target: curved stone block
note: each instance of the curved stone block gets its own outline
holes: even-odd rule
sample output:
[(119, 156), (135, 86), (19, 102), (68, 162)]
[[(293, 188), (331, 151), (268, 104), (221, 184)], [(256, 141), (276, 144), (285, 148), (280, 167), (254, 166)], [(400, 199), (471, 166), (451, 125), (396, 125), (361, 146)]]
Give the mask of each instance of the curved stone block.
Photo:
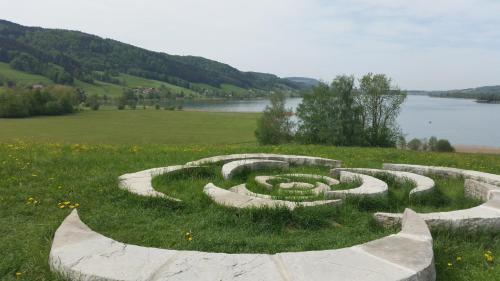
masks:
[[(246, 194), (243, 192), (237, 194), (238, 190), (233, 189), (233, 191), (220, 188), (209, 182), (204, 188), (204, 193), (217, 203), (225, 206), (239, 208), (260, 208), (264, 207), (269, 208), (285, 207), (291, 210), (295, 209), (297, 207), (307, 207), (323, 205), (337, 205), (341, 203), (341, 200), (322, 200), (307, 202), (296, 202), (271, 199), (267, 197), (262, 197)], [(241, 192), (242, 185), (238, 186)]]
[[(440, 228), (465, 229), (470, 231), (483, 230), (496, 232), (500, 231), (500, 187), (491, 183), (495, 183), (499, 177), (498, 175), (454, 168), (400, 164), (384, 164), (384, 169), (404, 171), (410, 171), (414, 173), (425, 174), (436, 174), (444, 176), (458, 177), (465, 176), (465, 189), (467, 195), (486, 201), (485, 203), (479, 206), (467, 209), (445, 212), (436, 212), (419, 214), (428, 224), (432, 228)], [(400, 223), (402, 214), (378, 212), (374, 214), (375, 219), (384, 225), (391, 225)]]
[(435, 182), (430, 178), (422, 175), (409, 172), (399, 171), (383, 170), (379, 169), (359, 168), (336, 168), (332, 170), (332, 174), (335, 175), (340, 174), (340, 171), (347, 171), (364, 174), (371, 175), (373, 176), (377, 174), (382, 173), (388, 174), (394, 176), (396, 180), (400, 182), (409, 181), (413, 182), (415, 184), (415, 188), (412, 189), (409, 194), (410, 197), (418, 195), (424, 194), (433, 190), (435, 186)]
[(287, 155), (264, 153), (249, 153), (247, 154), (236, 154), (216, 156), (205, 158), (187, 163), (186, 165), (196, 165), (211, 164), (223, 162), (224, 163), (241, 160), (257, 159), (266, 160), (284, 161), (290, 164), (295, 165), (324, 166), (331, 167), (340, 167), (342, 161), (325, 158), (307, 156)]
[(125, 174), (119, 177), (119, 188), (123, 189), (140, 196), (155, 197), (161, 197), (170, 200), (179, 202), (181, 200), (167, 195), (163, 193), (157, 191), (153, 188), (152, 183), (152, 178), (161, 175), (175, 172), (179, 172), (200, 168), (202, 167), (198, 166), (174, 165), (166, 167), (150, 169), (134, 173)]
[(487, 200), (493, 199), (494, 195), (500, 194), (500, 187), (471, 179), (465, 179), (464, 188), (465, 196), (472, 198), (478, 199), (484, 202), (489, 201)]
[(245, 170), (249, 170), (253, 171), (265, 169), (288, 169), (290, 165), (286, 162), (282, 161), (271, 160), (249, 159), (251, 160), (240, 160), (227, 163), (222, 166), (222, 175), (224, 179), (231, 179), (232, 177)]
[(279, 188), (284, 189), (294, 189), (292, 188), (299, 189), (305, 189), (305, 190), (314, 188), (314, 185), (309, 183), (297, 182), (288, 182), (284, 183), (280, 183), (279, 185)]
[(435, 272), (431, 236), (424, 222), (411, 210), (406, 210), (403, 219), (403, 228), (400, 233), (348, 248), (333, 250), (280, 253), (274, 255), (262, 254), (232, 254), (150, 248), (121, 243), (94, 232), (81, 221), (75, 209), (63, 222), (55, 233), (49, 259), (51, 269), (72, 280), (141, 281), (190, 280), (233, 280), (248, 281), (259, 280), (266, 281), (295, 280), (299, 281), (338, 280), (376, 281), (375, 280), (435, 281)]
[[(458, 229), (472, 231), (489, 231), (496, 232), (500, 231), (500, 198), (496, 199), (493, 199), (479, 206), (473, 208), (461, 210), (445, 212), (423, 213), (418, 215), (423, 219), (424, 219), (431, 228), (439, 228)], [(374, 218), (380, 223), (385, 226), (392, 226), (392, 225), (401, 223), (402, 214), (378, 212), (374, 214)]]
[(279, 177), (275, 176), (256, 176), (255, 179), (256, 183), (265, 187), (270, 190), (273, 188), (273, 185), (269, 183), (267, 183), (271, 180), (279, 179)]
[(500, 175), (470, 170), (446, 167), (434, 166), (413, 165), (407, 164), (397, 164), (387, 163), (382, 165), (385, 170), (404, 171), (420, 174), (434, 174), (444, 176), (459, 177), (463, 177), (466, 179), (470, 179), (486, 183), (500, 187)]
[(388, 190), (388, 185), (384, 182), (374, 177), (362, 174), (354, 173), (346, 171), (340, 171), (340, 182), (350, 182), (358, 180), (361, 181), (361, 185), (356, 188), (344, 190), (334, 190), (328, 191), (324, 194), (328, 197), (336, 198), (357, 197), (370, 197), (383, 196), (387, 194)]
[(340, 183), (339, 181), (333, 178), (326, 176), (319, 175), (313, 174), (285, 174), (281, 175), (278, 175), (278, 177), (295, 177), (312, 179), (321, 180), (325, 181), (329, 186), (334, 185), (336, 185)]

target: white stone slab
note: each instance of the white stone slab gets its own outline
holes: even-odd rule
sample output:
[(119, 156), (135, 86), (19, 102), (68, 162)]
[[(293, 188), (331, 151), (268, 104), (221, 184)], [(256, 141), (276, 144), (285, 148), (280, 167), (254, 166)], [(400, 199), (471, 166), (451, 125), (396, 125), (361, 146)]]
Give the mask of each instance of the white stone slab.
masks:
[[(419, 214), (427, 223), (432, 228), (439, 228), (458, 229), (472, 231), (491, 231), (496, 232), (500, 231), (500, 199), (493, 199), (477, 207), (468, 209), (444, 212), (423, 213)], [(401, 223), (402, 214), (378, 212), (374, 214), (374, 218), (383, 225), (388, 226)]]
[(314, 185), (309, 183), (299, 182), (288, 182), (284, 183), (280, 183), (278, 186), (282, 189), (292, 189), (294, 188), (299, 189), (310, 189), (314, 188)]
[(336, 168), (332, 170), (332, 174), (335, 175), (340, 174), (340, 171), (347, 171), (364, 174), (371, 175), (373, 176), (377, 174), (384, 173), (394, 176), (395, 179), (400, 182), (409, 181), (413, 182), (415, 184), (415, 188), (412, 189), (409, 194), (410, 197), (427, 193), (433, 190), (435, 186), (435, 182), (430, 178), (422, 175), (409, 172), (399, 171), (394, 171), (377, 169), (361, 168)]
[(240, 160), (234, 161), (227, 163), (222, 166), (222, 175), (224, 179), (230, 179), (239, 173), (245, 170), (255, 171), (265, 169), (288, 169), (289, 167), (288, 162), (282, 161), (270, 160), (250, 159), (248, 160)]
[(255, 179), (256, 183), (265, 187), (270, 190), (273, 188), (273, 185), (269, 183), (269, 181), (277, 179), (279, 179), (279, 177), (275, 176), (256, 176)]
[(325, 158), (308, 156), (288, 155), (277, 154), (263, 153), (249, 153), (247, 154), (238, 154), (224, 155), (205, 158), (187, 163), (186, 165), (196, 165), (211, 164), (223, 162), (223, 163), (240, 160), (257, 159), (265, 160), (269, 160), (284, 161), (294, 165), (324, 166), (331, 167), (340, 167), (342, 161)]
[[(205, 186), (203, 191), (217, 203), (226, 206), (238, 208), (264, 208), (262, 207), (270, 208), (285, 207), (292, 210), (298, 207), (307, 207), (323, 205), (337, 205), (341, 203), (341, 200), (322, 200), (303, 202), (296, 202), (258, 197), (242, 193), (238, 193), (220, 188), (211, 183), (210, 183)], [(241, 189), (241, 185), (237, 188)]]
[[(486, 201), (486, 203), (476, 207), (467, 209), (445, 212), (435, 212), (418, 214), (433, 228), (437, 228), (466, 229), (471, 231), (482, 230), (500, 231), (500, 198), (498, 195), (500, 191), (498, 186), (486, 183), (484, 182), (495, 182), (497, 175), (453, 168), (399, 164), (384, 164), (384, 168), (391, 169), (409, 171), (422, 174), (437, 174), (447, 176), (457, 177), (462, 176), (466, 178), (465, 183), (466, 194), (473, 197)], [(375, 219), (384, 225), (392, 225), (400, 222), (402, 214), (378, 212), (374, 214)]]
[(198, 166), (174, 165), (176, 166), (170, 166), (145, 170), (134, 173), (125, 174), (119, 177), (119, 188), (141, 196), (152, 197), (159, 197), (178, 202), (182, 200), (167, 195), (163, 193), (159, 192), (154, 189), (152, 185), (152, 181), (153, 177), (165, 174), (177, 172), (183, 172), (189, 170), (201, 168), (202, 167)]
[(325, 193), (326, 196), (332, 198), (360, 197), (370, 197), (383, 196), (387, 195), (388, 187), (386, 183), (374, 177), (362, 174), (348, 172), (346, 171), (340, 171), (340, 182), (344, 182), (361, 181), (361, 185), (356, 188), (344, 190), (330, 190)]
[(465, 179), (464, 186), (465, 197), (466, 196), (472, 198), (478, 199), (484, 202), (485, 202), (493, 198), (494, 193), (500, 193), (500, 187), (483, 182), (471, 179)]
[(150, 248), (120, 243), (96, 233), (82, 223), (75, 209), (63, 222), (55, 233), (49, 259), (51, 269), (74, 281), (119, 281), (214, 280), (240, 280), (244, 281), (263, 280), (306, 280), (369, 281), (380, 280), (435, 281), (435, 273), (432, 248), (432, 239), (425, 223), (411, 210), (406, 211), (403, 220), (403, 228), (400, 233), (354, 247), (334, 250), (282, 253), (273, 255), (263, 254), (232, 254), (174, 250)]
[(333, 178), (326, 176), (319, 175), (313, 174), (301, 174), (295, 173), (297, 174), (288, 174), (278, 175), (278, 177), (280, 177), (305, 178), (319, 180), (323, 180), (330, 186), (339, 184), (339, 181)]
[(483, 182), (500, 187), (500, 175), (470, 170), (446, 167), (434, 166), (413, 165), (407, 164), (397, 164), (387, 163), (382, 165), (385, 170), (404, 171), (420, 174), (434, 174), (444, 176), (460, 177), (461, 176), (467, 179), (472, 179), (478, 181)]

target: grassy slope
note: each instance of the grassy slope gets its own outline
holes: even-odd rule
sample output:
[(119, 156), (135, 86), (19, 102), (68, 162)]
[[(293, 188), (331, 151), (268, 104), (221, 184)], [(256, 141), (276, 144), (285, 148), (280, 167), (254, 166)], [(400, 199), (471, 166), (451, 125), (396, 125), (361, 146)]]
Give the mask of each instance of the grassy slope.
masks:
[(31, 74), (24, 72), (12, 69), (9, 64), (2, 62), (0, 62), (0, 75), (5, 78), (7, 78), (22, 84), (34, 84), (38, 83), (49, 84), (53, 84), (53, 82), (49, 79), (43, 76), (39, 75)]
[(78, 142), (89, 143), (154, 143), (177, 144), (194, 143), (203, 144), (255, 142), (253, 132), (258, 114), (250, 113), (231, 113), (171, 111), (149, 109), (125, 110), (121, 111), (108, 109), (110, 110), (88, 111), (73, 115), (52, 117), (38, 117), (26, 119), (0, 119), (0, 126), (1, 130), (0, 141), (8, 141), (14, 139), (28, 139), (40, 141), (74, 143)]
[[(13, 80), (20, 84), (24, 84), (28, 85), (40, 83), (48, 85), (54, 84), (51, 80), (41, 75), (31, 74), (13, 69), (6, 63), (0, 62), (0, 76)], [(196, 95), (198, 94), (189, 89), (166, 83), (161, 81), (151, 80), (126, 74), (120, 74), (119, 78), (125, 82), (126, 87), (159, 87), (163, 84), (173, 92), (175, 93), (179, 93), (183, 92), (188, 95)], [(98, 81), (93, 84), (86, 83), (82, 81), (76, 80), (74, 86), (82, 88), (89, 94), (106, 95), (110, 97), (120, 96), (123, 91), (124, 86)]]

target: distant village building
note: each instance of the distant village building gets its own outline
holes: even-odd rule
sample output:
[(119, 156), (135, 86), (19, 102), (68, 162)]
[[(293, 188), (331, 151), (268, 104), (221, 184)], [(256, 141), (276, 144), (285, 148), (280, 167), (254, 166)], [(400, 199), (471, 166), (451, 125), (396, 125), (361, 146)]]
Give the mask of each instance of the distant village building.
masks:
[(136, 87), (132, 89), (135, 94), (141, 94), (148, 95), (155, 94), (159, 93), (159, 90), (155, 88), (149, 87)]

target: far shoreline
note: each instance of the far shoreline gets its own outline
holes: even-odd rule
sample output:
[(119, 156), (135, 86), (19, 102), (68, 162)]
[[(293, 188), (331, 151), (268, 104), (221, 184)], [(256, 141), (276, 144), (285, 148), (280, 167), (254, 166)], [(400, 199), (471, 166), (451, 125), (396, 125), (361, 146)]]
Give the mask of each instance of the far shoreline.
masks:
[(458, 144), (454, 145), (452, 144), (455, 148), (456, 152), (463, 153), (469, 153), (490, 154), (494, 154), (499, 155), (500, 153), (500, 147), (496, 147), (481, 145), (470, 145)]

